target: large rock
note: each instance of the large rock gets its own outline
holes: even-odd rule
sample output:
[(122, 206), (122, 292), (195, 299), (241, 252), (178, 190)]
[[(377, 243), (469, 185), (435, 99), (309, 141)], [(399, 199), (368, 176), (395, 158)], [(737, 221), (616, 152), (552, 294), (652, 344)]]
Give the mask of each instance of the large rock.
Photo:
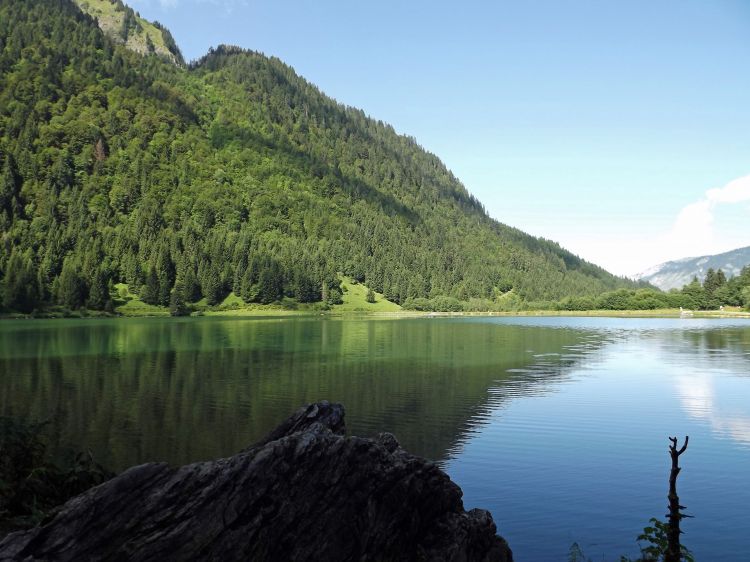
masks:
[(512, 561), (512, 554), (505, 541), (497, 535), (492, 516), (484, 510), (463, 511), (462, 492), (436, 465), (405, 452), (391, 434), (380, 434), (374, 439), (345, 436), (343, 406), (322, 402), (301, 408), (261, 442), (229, 458), (172, 468), (160, 462), (132, 467), (115, 478), (70, 500), (52, 520), (32, 530), (10, 534), (0, 544), (0, 560), (263, 560), (393, 560)]

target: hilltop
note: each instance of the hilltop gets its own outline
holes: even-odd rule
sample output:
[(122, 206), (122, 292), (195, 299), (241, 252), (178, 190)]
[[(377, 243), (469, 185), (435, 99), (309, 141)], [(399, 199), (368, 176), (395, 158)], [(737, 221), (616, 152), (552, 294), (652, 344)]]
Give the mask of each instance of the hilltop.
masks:
[[(392, 127), (328, 97), (278, 59), (236, 47), (221, 46), (185, 67), (168, 31), (147, 22), (119, 2), (80, 0), (85, 12), (70, 0), (27, 2), (0, 0), (0, 246), (5, 309), (27, 311), (50, 305), (112, 310), (118, 282), (149, 304), (171, 304), (175, 313), (184, 313), (187, 303), (219, 304), (229, 296), (250, 303), (296, 302), (332, 305), (342, 302), (342, 279), (351, 279), (398, 305), (420, 298), (549, 301), (636, 286), (579, 258), (556, 244), (496, 222), (436, 156), (422, 149), (414, 138), (397, 134)], [(136, 19), (125, 39), (112, 34), (120, 22)], [(157, 29), (173, 59), (157, 53)], [(155, 51), (140, 48), (142, 36), (150, 37)]]
[(184, 65), (184, 59), (171, 34), (167, 29), (157, 22), (150, 22), (146, 20), (120, 0), (74, 0), (82, 11), (95, 18), (102, 31), (113, 41), (124, 45), (128, 48), (140, 54), (156, 54), (176, 64)]

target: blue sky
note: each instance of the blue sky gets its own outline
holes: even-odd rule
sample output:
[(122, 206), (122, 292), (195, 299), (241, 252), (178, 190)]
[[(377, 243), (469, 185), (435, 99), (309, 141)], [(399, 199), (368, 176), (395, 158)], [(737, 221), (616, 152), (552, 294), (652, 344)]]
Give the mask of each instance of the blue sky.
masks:
[(164, 23), (173, 33), (187, 59), (196, 59), (217, 43), (235, 44), (279, 57), (329, 95), (390, 124), (439, 156), (497, 220), (561, 243), (570, 250), (614, 272), (631, 275), (664, 260), (722, 251), (750, 244), (750, 2), (743, 0), (578, 1), (412, 2), (386, 0), (374, 3), (317, 0), (128, 0), (144, 17)]

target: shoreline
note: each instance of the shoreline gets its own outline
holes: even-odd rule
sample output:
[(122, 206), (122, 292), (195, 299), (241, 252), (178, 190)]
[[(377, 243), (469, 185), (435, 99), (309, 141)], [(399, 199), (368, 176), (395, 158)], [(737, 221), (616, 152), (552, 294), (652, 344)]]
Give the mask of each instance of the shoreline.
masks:
[(320, 317), (418, 318), (477, 317), (602, 317), (625, 318), (745, 318), (750, 319), (750, 311), (734, 310), (717, 310), (695, 311), (689, 316), (681, 316), (680, 309), (630, 310), (601, 310), (579, 311), (547, 310), (526, 310), (502, 312), (498, 311), (471, 311), (449, 312), (400, 310), (396, 311), (340, 310), (292, 310), (277, 308), (262, 308), (254, 307), (243, 309), (207, 310), (186, 316), (172, 317), (167, 310), (136, 314), (110, 314), (97, 311), (88, 311), (84, 314), (77, 312), (48, 311), (36, 314), (6, 313), (0, 314), (0, 320), (79, 319), (173, 318), (227, 317), (258, 318)]

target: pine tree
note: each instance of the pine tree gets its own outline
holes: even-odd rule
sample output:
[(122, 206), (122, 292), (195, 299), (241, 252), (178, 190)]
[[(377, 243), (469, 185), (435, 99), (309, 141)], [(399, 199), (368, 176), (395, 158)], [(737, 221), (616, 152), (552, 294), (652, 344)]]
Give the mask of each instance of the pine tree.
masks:
[(375, 303), (376, 299), (375, 294), (372, 288), (368, 288), (366, 295), (366, 302), (371, 303)]
[(155, 305), (159, 303), (160, 289), (159, 278), (155, 268), (153, 265), (149, 268), (149, 272), (146, 279), (146, 283), (143, 292), (142, 299), (145, 303)]
[(184, 316), (189, 315), (190, 311), (185, 300), (185, 288), (181, 281), (178, 279), (171, 294), (169, 308), (171, 316)]
[(158, 293), (158, 305), (167, 306), (170, 304), (170, 294), (175, 278), (175, 269), (167, 249), (163, 248), (160, 252), (157, 261)]
[[(179, 264), (176, 276), (183, 288), (183, 295), (186, 303), (198, 301), (202, 297), (200, 285), (196, 276), (194, 268), (192, 264), (188, 260), (183, 257)], [(176, 286), (177, 281), (175, 281)]]
[(720, 289), (726, 284), (726, 277), (723, 271), (720, 269), (715, 272), (713, 268), (709, 268), (707, 272), (703, 285), (703, 287), (705, 294), (705, 308), (709, 308), (711, 309), (718, 308), (722, 303), (720, 302), (719, 293)]
[(87, 305), (90, 308), (96, 310), (104, 310), (107, 304), (110, 299), (110, 295), (108, 282), (108, 278), (102, 268), (98, 268), (91, 283)]
[(87, 293), (87, 287), (85, 282), (78, 273), (79, 267), (77, 263), (71, 258), (66, 258), (59, 278), (58, 287), (58, 301), (71, 309), (77, 309), (83, 306), (86, 301)]
[(713, 268), (709, 268), (707, 272), (703, 283), (703, 287), (706, 292), (708, 296), (712, 296), (714, 292), (718, 286), (718, 279), (715, 271)]
[(37, 277), (37, 273), (30, 255), (30, 251), (23, 253), (15, 248), (12, 252), (6, 268), (3, 291), (3, 305), (9, 310), (29, 313), (40, 305)]
[(247, 267), (241, 279), (240, 292), (239, 294), (244, 301), (248, 303), (254, 301), (257, 297), (257, 288), (254, 281), (252, 267)]
[(321, 300), (321, 294), (318, 282), (313, 280), (306, 272), (300, 269), (296, 269), (294, 276), (294, 297), (300, 302), (306, 303), (309, 302), (315, 302)]
[(21, 210), (20, 197), (21, 181), (15, 161), (9, 152), (6, 156), (0, 181), (0, 213), (7, 212), (8, 216), (19, 215)]
[(269, 304), (281, 299), (283, 295), (283, 278), (278, 263), (273, 260), (269, 260), (265, 265), (259, 276), (258, 286), (258, 299), (261, 304)]
[(718, 269), (716, 275), (716, 279), (717, 287), (720, 288), (724, 285), (726, 284), (727, 280), (726, 276), (722, 269)]
[(206, 273), (202, 287), (202, 291), (209, 305), (215, 305), (220, 303), (224, 297), (222, 284), (219, 276), (215, 269), (210, 268), (208, 272)]

